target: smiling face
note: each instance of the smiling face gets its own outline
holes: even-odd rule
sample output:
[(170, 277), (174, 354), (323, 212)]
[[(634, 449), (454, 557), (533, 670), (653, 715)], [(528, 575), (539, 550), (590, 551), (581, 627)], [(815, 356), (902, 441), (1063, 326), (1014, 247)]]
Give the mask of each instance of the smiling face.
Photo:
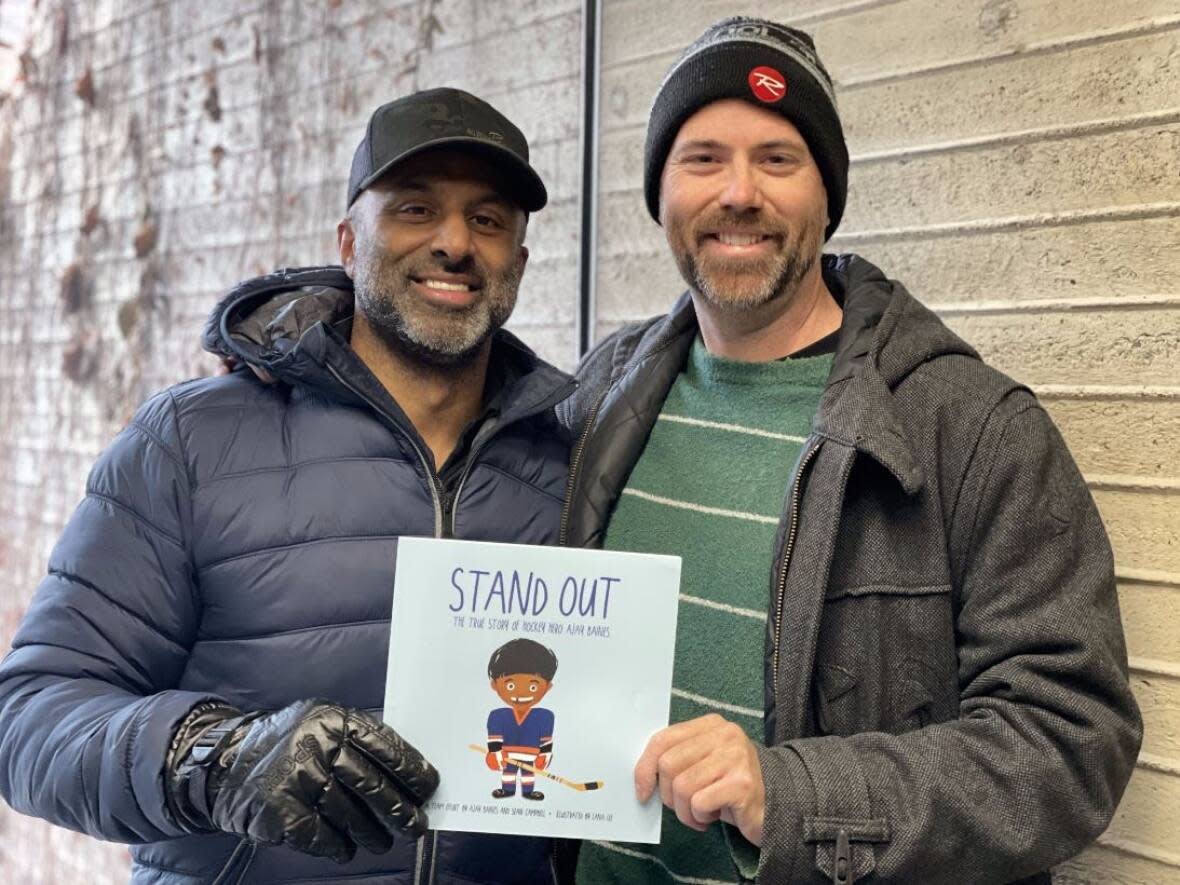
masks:
[(491, 679), (491, 685), (496, 694), (520, 716), (524, 714), (539, 702), (551, 688), (552, 683), (536, 674), (510, 674)]
[(736, 98), (710, 103), (688, 119), (679, 130), (661, 177), (661, 218), (671, 250), (686, 282), (710, 302), (722, 308), (754, 308), (776, 298), (790, 298), (808, 274), (816, 269), (828, 220), (826, 191), (818, 168), (797, 128), (780, 115)]
[(432, 366), (462, 365), (472, 359), (511, 314), (528, 253), (523, 245), (525, 213), (505, 197), (495, 168), (479, 157), (456, 150), (435, 150), (411, 157), (362, 193), (338, 228), (341, 260), (354, 282), (357, 311), (388, 345)]

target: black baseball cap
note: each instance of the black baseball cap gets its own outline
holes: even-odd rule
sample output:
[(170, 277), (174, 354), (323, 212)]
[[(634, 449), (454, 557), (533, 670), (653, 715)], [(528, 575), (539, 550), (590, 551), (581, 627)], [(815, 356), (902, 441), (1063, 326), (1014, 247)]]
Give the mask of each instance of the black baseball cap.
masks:
[(347, 206), (351, 206), (361, 192), (398, 163), (426, 150), (439, 147), (455, 147), (479, 153), (504, 173), (511, 189), (505, 196), (517, 202), (525, 211), (532, 212), (543, 208), (547, 201), (546, 189), (539, 175), (530, 165), (527, 140), (519, 129), (491, 105), (464, 91), (453, 88), (437, 88), (414, 93), (382, 105), (371, 116), (364, 136), (354, 154), (350, 175)]

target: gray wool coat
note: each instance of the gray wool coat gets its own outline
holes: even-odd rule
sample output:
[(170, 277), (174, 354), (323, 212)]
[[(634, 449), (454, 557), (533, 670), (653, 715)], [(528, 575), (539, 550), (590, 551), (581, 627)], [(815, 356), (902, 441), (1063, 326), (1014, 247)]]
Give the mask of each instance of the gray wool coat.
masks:
[[(1059, 434), (1031, 392), (992, 368), (899, 285), (856, 256), (824, 257), (824, 274), (845, 310), (833, 368), (808, 441), (795, 467), (768, 576), (764, 746), (759, 752), (768, 797), (758, 872), (760, 882), (996, 883), (1049, 880), (1048, 869), (1078, 852), (1107, 826), (1128, 780), (1141, 742), (1142, 723), (1129, 687), (1110, 547), (1092, 497)], [(579, 370), (581, 389), (558, 410), (577, 438), (562, 530), (565, 544), (601, 546), (606, 524), (698, 330), (691, 300), (685, 295), (668, 315), (621, 330), (590, 353)]]

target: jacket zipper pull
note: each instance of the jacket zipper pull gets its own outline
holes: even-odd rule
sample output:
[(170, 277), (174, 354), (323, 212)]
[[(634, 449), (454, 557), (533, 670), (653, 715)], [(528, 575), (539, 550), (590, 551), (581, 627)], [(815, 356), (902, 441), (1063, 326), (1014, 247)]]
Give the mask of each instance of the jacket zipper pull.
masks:
[(849, 837), (846, 829), (840, 828), (837, 834), (833, 867), (833, 885), (848, 885), (852, 882), (851, 871), (851, 854)]

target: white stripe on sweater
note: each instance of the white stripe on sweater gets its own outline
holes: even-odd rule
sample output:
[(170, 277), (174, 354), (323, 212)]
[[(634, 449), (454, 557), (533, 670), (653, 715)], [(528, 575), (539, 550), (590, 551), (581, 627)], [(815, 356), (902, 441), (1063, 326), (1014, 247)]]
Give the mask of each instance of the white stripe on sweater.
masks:
[(722, 516), (750, 521), (764, 524), (777, 525), (779, 521), (779, 516), (765, 516), (746, 512), (723, 509), (662, 497), (628, 487), (624, 489), (622, 494), (634, 496), (647, 501), (668, 506), (711, 515)]
[(710, 421), (669, 413), (660, 413), (658, 420), (712, 429), (722, 430), (766, 438), (791, 442), (802, 444), (806, 442), (806, 437), (778, 433), (740, 425)]
[(762, 719), (764, 715), (764, 711), (760, 709), (748, 708), (712, 699), (675, 688), (672, 688), (672, 695), (705, 706), (753, 718)]
[(754, 619), (765, 622), (768, 617), (765, 612), (738, 607), (687, 594), (682, 593), (678, 596), (681, 601)]
[(612, 843), (598, 840), (588, 840), (593, 844), (603, 849), (630, 857), (644, 860), (657, 865), (663, 869), (666, 874), (676, 881), (690, 885), (732, 885), (732, 880), (721, 880), (678, 875), (671, 870), (660, 858)]

